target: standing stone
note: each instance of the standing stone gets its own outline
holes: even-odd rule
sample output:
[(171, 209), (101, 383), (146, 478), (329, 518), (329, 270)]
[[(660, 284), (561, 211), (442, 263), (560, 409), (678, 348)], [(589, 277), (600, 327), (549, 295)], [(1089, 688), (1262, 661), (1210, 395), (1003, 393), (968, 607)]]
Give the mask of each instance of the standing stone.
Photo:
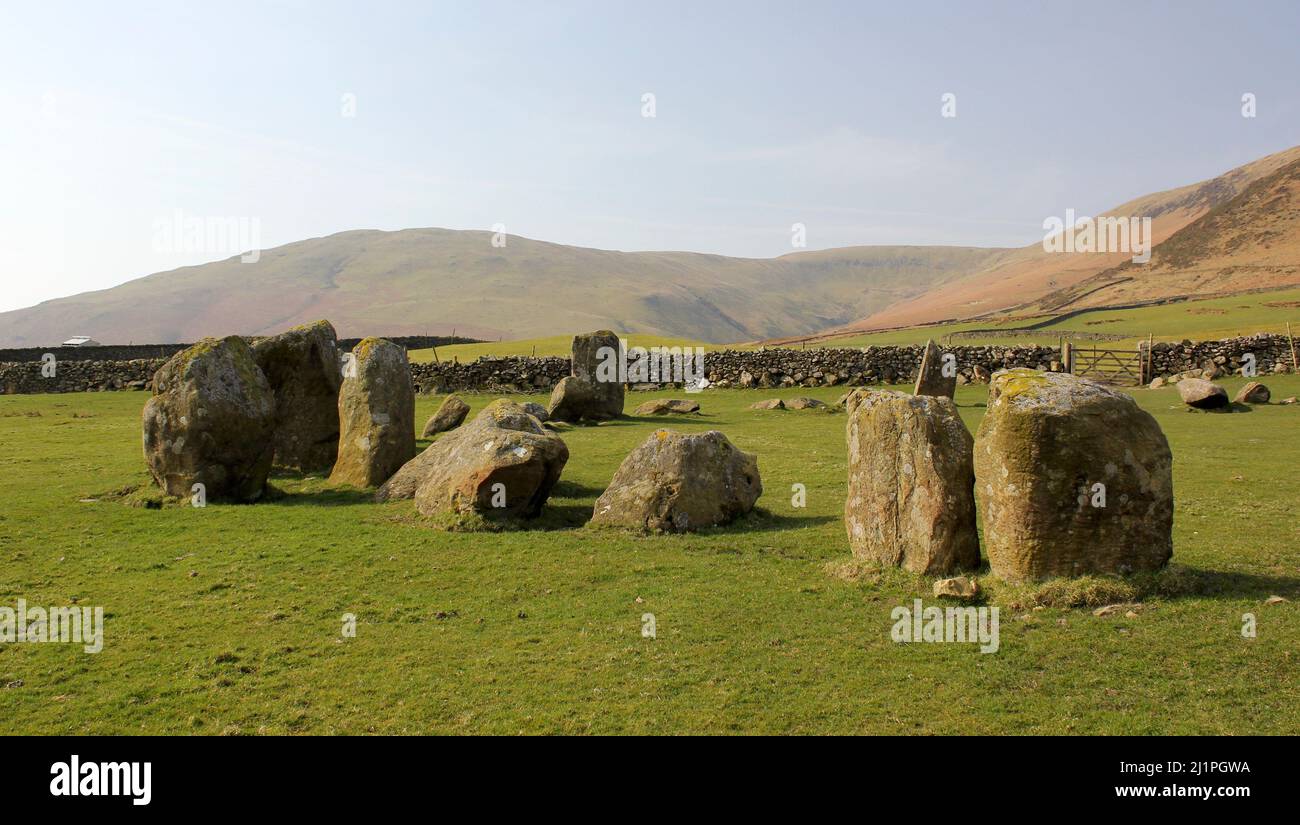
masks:
[(590, 418), (596, 406), (594, 385), (584, 379), (568, 376), (558, 382), (551, 395), (547, 414), (550, 421), (577, 423), (585, 418)]
[(1177, 389), (1183, 402), (1191, 407), (1198, 409), (1218, 409), (1229, 406), (1230, 402), (1226, 389), (1206, 379), (1193, 377), (1183, 379), (1177, 383)]
[(340, 441), (337, 461), (329, 479), (331, 483), (367, 487), (380, 485), (415, 455), (414, 412), (414, 391), (405, 349), (382, 338), (365, 338), (353, 349), (351, 362), (345, 365), (342, 387), (339, 397)]
[(469, 405), (456, 395), (448, 395), (427, 422), (422, 433), (422, 437), (428, 438), (434, 435), (454, 429), (462, 424), (470, 409)]
[(975, 569), (980, 564), (974, 493), (973, 440), (951, 399), (886, 391), (859, 391), (851, 397), (847, 429), (848, 453), (848, 494), (845, 507), (845, 521), (853, 556), (927, 575), (945, 575), (961, 569)]
[(1244, 385), (1234, 398), (1235, 403), (1258, 404), (1268, 404), (1271, 398), (1271, 393), (1267, 386), (1257, 381), (1252, 381)]
[(933, 340), (927, 340), (913, 395), (922, 396), (931, 396), (953, 398), (956, 386), (956, 371), (950, 376), (943, 375), (943, 352)]
[(334, 466), (337, 456), (339, 434), (338, 397), (341, 380), (336, 333), (329, 321), (321, 320), (255, 342), (252, 347), (258, 366), (266, 376), (276, 399), (275, 465), (305, 472), (327, 472)]
[(627, 456), (616, 472), (609, 486), (596, 502), (592, 523), (625, 527), (647, 531), (685, 532), (729, 522), (752, 509), (762, 490), (756, 457), (739, 450), (719, 431), (688, 435), (660, 428)]
[(603, 330), (575, 336), (572, 343), (571, 358), (571, 376), (589, 386), (590, 395), (580, 417), (596, 421), (613, 419), (622, 415), (624, 402), (624, 388), (617, 370), (622, 358), (621, 344), (617, 335), (611, 331)]
[(233, 336), (222, 339), (206, 339), (173, 356), (153, 377), (154, 393), (143, 409), (143, 452), (153, 478), (167, 495), (190, 498), (195, 484), (203, 484), (207, 501), (253, 502), (263, 496), (274, 453), (275, 400), (269, 383), (257, 365), (252, 349), (241, 337)]
[(1091, 574), (1124, 574), (1161, 569), (1172, 556), (1173, 491), (1171, 450), (1159, 424), (1128, 395), (1087, 379), (1066, 374), (1017, 369), (994, 374), (987, 409), (975, 441), (976, 494), (983, 514), (985, 551), (994, 574), (1012, 582)]

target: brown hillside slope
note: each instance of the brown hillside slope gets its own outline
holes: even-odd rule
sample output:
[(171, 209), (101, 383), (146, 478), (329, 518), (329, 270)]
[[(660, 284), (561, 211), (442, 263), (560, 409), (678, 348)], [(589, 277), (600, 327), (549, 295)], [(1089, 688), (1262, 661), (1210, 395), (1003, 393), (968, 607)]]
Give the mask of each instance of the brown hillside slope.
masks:
[(1155, 249), (1148, 264), (1123, 263), (1067, 289), (1045, 296), (1031, 308), (1053, 313), (1091, 307), (1110, 306), (1175, 297), (1219, 294), (1300, 284), (1300, 159), (1249, 185), (1243, 192), (1184, 227)]
[(244, 264), (237, 258), (151, 275), (110, 289), (55, 300), (0, 315), (0, 346), (47, 346), (81, 333), (105, 343), (186, 342), (210, 335), (270, 333), (317, 318), (330, 318), (342, 336), (451, 333), (486, 339), (539, 337), (600, 328), (721, 343), (816, 331), (841, 324), (979, 269), (1002, 250), (943, 247), (862, 247), (791, 254), (772, 259), (748, 259), (684, 252), (620, 252), (561, 245), (512, 236), (503, 248), (493, 247), (490, 232), (411, 228), (397, 232), (351, 231), (262, 251), (259, 262)]
[[(1045, 296), (1070, 289), (1132, 258), (1129, 253), (1047, 253), (1039, 243), (1006, 254), (991, 261), (988, 267), (965, 278), (944, 282), (922, 295), (901, 301), (842, 328), (862, 331), (1007, 314), (1023, 314)], [(1151, 216), (1154, 242), (1161, 244), (1183, 228), (1242, 193), (1250, 185), (1277, 172), (1300, 159), (1300, 146), (1262, 158), (1207, 181), (1137, 198), (1104, 213), (1108, 216)], [(1123, 300), (1139, 300), (1140, 288)]]

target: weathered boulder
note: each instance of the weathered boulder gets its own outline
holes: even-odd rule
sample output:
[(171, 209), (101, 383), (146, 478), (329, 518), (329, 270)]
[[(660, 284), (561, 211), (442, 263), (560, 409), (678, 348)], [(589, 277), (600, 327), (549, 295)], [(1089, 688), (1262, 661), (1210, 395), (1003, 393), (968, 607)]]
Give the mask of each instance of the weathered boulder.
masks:
[(465, 451), (489, 451), (496, 448), (492, 445), (506, 431), (517, 431), (545, 438), (558, 438), (545, 429), (537, 419), (522, 406), (506, 399), (497, 399), (488, 405), (470, 421), (443, 436), (407, 463), (380, 487), (376, 495), (378, 501), (413, 498), (425, 481), (439, 471), (457, 462), (455, 457)]
[(1132, 397), (1093, 381), (1066, 374), (1018, 369), (996, 373), (991, 384), (988, 407), (975, 440), (976, 493), (984, 519), (984, 548), (994, 574), (1013, 582), (1089, 574), (1123, 574), (1160, 569), (1172, 556), (1173, 491), (1171, 451), (1157, 420), (1137, 406)]
[(257, 365), (252, 349), (241, 337), (233, 336), (222, 339), (206, 339), (173, 356), (154, 376), (154, 394), (145, 405), (142, 418), (144, 455), (153, 478), (168, 496), (190, 497), (195, 484), (203, 484), (206, 500), (257, 501), (264, 493), (275, 450), (275, 398), (267, 379)]
[(1164, 387), (1167, 383), (1165, 377), (1156, 377), (1149, 382), (1148, 389), (1159, 389)]
[(558, 480), (570, 453), (562, 439), (546, 430), (519, 405), (505, 399), (494, 400), (469, 423), (447, 434), (402, 468), (376, 493), (379, 501), (414, 497), (417, 509), (427, 515), (466, 515), (475, 513), (487, 517), (527, 518), (538, 515)]
[(552, 391), (548, 411), (548, 420), (553, 421), (576, 423), (585, 419), (597, 421), (606, 420), (594, 413), (598, 409), (595, 386), (584, 379), (570, 376), (561, 380)]
[(265, 375), (274, 394), (276, 403), (275, 446), (274, 465), (308, 472), (327, 472), (334, 466), (337, 456), (339, 437), (338, 399), (341, 377), (336, 334), (330, 322), (322, 320), (293, 328), (280, 334), (255, 341), (252, 348), (257, 364)]
[(935, 580), (933, 584), (932, 591), (935, 597), (944, 597), (967, 600), (976, 598), (979, 594), (978, 582), (974, 578), (963, 576)]
[(755, 410), (776, 410), (785, 409), (784, 402), (780, 399), (771, 399), (751, 404), (749, 408)]
[(448, 395), (427, 422), (421, 436), (426, 438), (448, 431), (460, 426), (465, 419), (470, 409), (469, 405), (456, 395)]
[(954, 397), (957, 371), (952, 370), (952, 375), (944, 375), (943, 350), (932, 340), (927, 340), (913, 394), (919, 396)]
[(1202, 378), (1184, 378), (1176, 385), (1181, 398), (1186, 405), (1198, 409), (1216, 409), (1227, 407), (1230, 402), (1226, 390), (1222, 387)]
[(752, 509), (762, 490), (756, 457), (739, 450), (719, 431), (688, 435), (660, 428), (627, 456), (616, 472), (609, 486), (596, 502), (592, 523), (619, 526), (648, 531), (684, 532), (729, 522)]
[(401, 346), (381, 338), (367, 338), (358, 343), (352, 352), (351, 362), (346, 369), (339, 397), (340, 441), (337, 461), (330, 476), (331, 483), (366, 487), (380, 485), (415, 455), (414, 390), (405, 351)]
[(572, 343), (571, 356), (571, 366), (572, 376), (588, 383), (592, 389), (589, 405), (581, 417), (596, 421), (613, 419), (622, 415), (625, 391), (618, 368), (622, 358), (621, 342), (616, 334), (606, 329), (594, 332), (575, 336)]
[(677, 399), (658, 399), (646, 402), (637, 407), (633, 414), (642, 415), (690, 414), (699, 412), (700, 406), (697, 402)]
[(979, 566), (979, 551), (974, 494), (973, 441), (950, 398), (885, 391), (859, 391), (850, 398), (850, 415), (847, 425), (848, 459), (848, 494), (845, 506), (845, 521), (853, 556), (936, 576)]
[(794, 410), (819, 409), (825, 409), (829, 406), (819, 400), (807, 397), (796, 397), (784, 401), (784, 408)]
[(549, 420), (549, 414), (547, 408), (540, 404), (533, 402), (524, 402), (521, 406), (524, 411), (538, 419), (538, 421), (544, 423)]
[(1271, 393), (1267, 386), (1257, 381), (1252, 381), (1244, 385), (1234, 398), (1235, 403), (1258, 404), (1268, 404), (1271, 398)]

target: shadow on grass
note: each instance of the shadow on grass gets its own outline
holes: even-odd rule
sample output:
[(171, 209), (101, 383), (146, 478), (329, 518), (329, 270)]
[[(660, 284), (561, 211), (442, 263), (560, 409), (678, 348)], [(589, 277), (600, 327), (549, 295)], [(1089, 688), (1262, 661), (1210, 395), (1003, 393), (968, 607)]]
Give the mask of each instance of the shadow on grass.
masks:
[(762, 508), (757, 508), (750, 513), (735, 520), (731, 524), (703, 529), (700, 533), (754, 533), (796, 530), (813, 527), (841, 520), (837, 517), (830, 515), (815, 516), (811, 515), (800, 516), (777, 514)]
[(1124, 577), (1112, 576), (1087, 576), (1071, 579), (1055, 579), (1035, 584), (1016, 585), (998, 582), (992, 584), (995, 601), (1020, 609), (1040, 606), (1061, 608), (1092, 607), (1151, 599), (1174, 600), (1192, 598), (1265, 599), (1276, 594), (1293, 599), (1300, 595), (1300, 577), (1263, 575), (1248, 573), (1208, 570), (1173, 564), (1163, 570)]
[(284, 506), (339, 506), (375, 503), (374, 490), (361, 490), (349, 487), (333, 487), (320, 489), (288, 491), (278, 487), (268, 486), (267, 492), (262, 500), (265, 504)]

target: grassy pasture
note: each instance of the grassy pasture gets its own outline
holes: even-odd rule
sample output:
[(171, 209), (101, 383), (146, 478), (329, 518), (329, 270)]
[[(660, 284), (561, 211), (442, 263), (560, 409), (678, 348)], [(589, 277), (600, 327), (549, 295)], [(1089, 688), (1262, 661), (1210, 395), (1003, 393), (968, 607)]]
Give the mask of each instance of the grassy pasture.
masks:
[[(146, 480), (140, 446), (141, 392), (0, 397), (0, 605), (103, 605), (106, 615), (104, 650), (91, 656), (72, 644), (0, 644), (0, 733), (951, 733), (1295, 733), (1300, 730), (1300, 406), (1270, 406), (1232, 415), (1189, 413), (1169, 389), (1136, 391), (1137, 400), (1159, 419), (1174, 448), (1177, 498), (1174, 568), (1145, 584), (1099, 581), (1016, 589), (982, 578), (989, 602), (1001, 610), (1001, 648), (991, 655), (964, 644), (894, 644), (889, 611), (930, 595), (930, 579), (850, 565), (841, 517), (845, 488), (844, 414), (748, 411), (753, 401), (797, 392), (709, 391), (699, 396), (705, 415), (670, 421), (635, 418), (563, 432), (572, 457), (546, 514), (528, 531), (440, 533), (422, 524), (409, 501), (377, 506), (361, 491), (328, 488), (321, 477), (276, 476), (277, 497), (256, 505), (132, 507), (111, 494)], [(721, 429), (741, 448), (759, 454), (766, 512), (732, 526), (685, 536), (643, 537), (582, 526), (622, 457), (664, 423), (683, 430)], [(1094, 617), (1087, 605), (1133, 595), (1146, 605), (1137, 618)], [(973, 430), (983, 414), (984, 387), (960, 388), (961, 414)], [(1276, 398), (1300, 393), (1300, 376), (1266, 378)], [(343, 613), (359, 617), (355, 639), (340, 635)], [(807, 508), (790, 506), (794, 483), (807, 485)], [(1257, 639), (1240, 635), (1244, 613), (1257, 616)], [(654, 613), (658, 638), (642, 638), (642, 614)], [(421, 397), (416, 423), (431, 414), (439, 398)], [(833, 402), (841, 388), (802, 392)], [(630, 394), (628, 409), (659, 394)], [(491, 398), (469, 397), (476, 412)]]

